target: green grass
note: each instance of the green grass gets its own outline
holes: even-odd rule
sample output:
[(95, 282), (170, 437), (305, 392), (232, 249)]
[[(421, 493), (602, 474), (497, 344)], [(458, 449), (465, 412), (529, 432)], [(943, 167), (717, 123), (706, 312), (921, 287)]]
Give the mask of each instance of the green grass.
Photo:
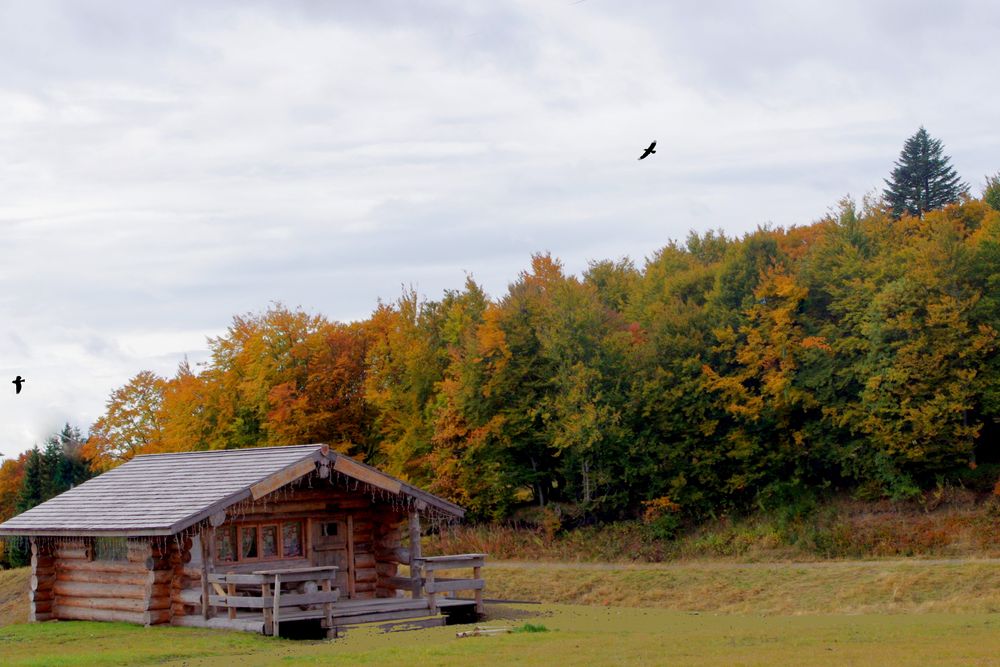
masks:
[(333, 642), (298, 642), (242, 633), (167, 627), (146, 628), (114, 623), (58, 622), (25, 625), (27, 570), (0, 572), (0, 604), (7, 604), (0, 626), (0, 665), (126, 665), (442, 665), (516, 664), (521, 665), (761, 665), (995, 665), (1000, 647), (1000, 561), (937, 562), (907, 561), (736, 564), (715, 562), (633, 566), (592, 564), (492, 563), (486, 568), (488, 596), (544, 600), (542, 605), (490, 605), (485, 625), (511, 627), (511, 634), (457, 639), (455, 632), (472, 626), (456, 626), (387, 634), (358, 629)]
[[(558, 665), (765, 665), (784, 664), (807, 665), (960, 665), (993, 664), (1000, 651), (1000, 616), (993, 614), (952, 614), (825, 616), (741, 616), (685, 613), (662, 610), (547, 605), (519, 612), (537, 614), (549, 631), (456, 639), (457, 626), (388, 634), (357, 630), (333, 642), (300, 642), (271, 639), (248, 634), (178, 628), (148, 628), (106, 623), (64, 622), (0, 627), (0, 654), (5, 665), (241, 665), (452, 665), (466, 667), (479, 664)], [(490, 626), (519, 623), (521, 618), (491, 618)]]

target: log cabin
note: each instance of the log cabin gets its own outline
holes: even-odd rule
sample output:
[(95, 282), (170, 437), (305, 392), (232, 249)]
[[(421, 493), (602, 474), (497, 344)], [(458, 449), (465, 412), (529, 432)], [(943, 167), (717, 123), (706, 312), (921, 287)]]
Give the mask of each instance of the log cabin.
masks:
[[(27, 537), (31, 548), (30, 621), (91, 620), (236, 629), (278, 636), (282, 622), (317, 621), (331, 637), (348, 625), (405, 619), (426, 625), (443, 623), (448, 614), (482, 615), (485, 554), (423, 557), (421, 547), (421, 522), (449, 522), (463, 518), (463, 508), (319, 444), (283, 447), (141, 455), (1, 524), (0, 535)], [(439, 572), (462, 570), (461, 576), (440, 577)]]

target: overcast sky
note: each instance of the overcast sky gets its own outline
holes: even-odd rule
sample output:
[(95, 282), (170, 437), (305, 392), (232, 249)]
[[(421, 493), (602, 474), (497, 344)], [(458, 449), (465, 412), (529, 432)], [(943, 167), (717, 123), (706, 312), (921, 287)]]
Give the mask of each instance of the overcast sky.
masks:
[[(986, 175), (1000, 171), (999, 2), (842, 1), (625, 3), (621, 0), (490, 2), (132, 2), (3, 0), (0, 4), (0, 369), (0, 452), (10, 457), (42, 441), (67, 421), (87, 431), (111, 392), (143, 368), (172, 376), (180, 359), (205, 360), (207, 336), (222, 334), (235, 314), (265, 309), (272, 300), (344, 321), (366, 318), (379, 300), (394, 300), (408, 284), (432, 300), (472, 275), (496, 296), (537, 251), (550, 251), (577, 273), (592, 259), (632, 257), (638, 264), (669, 240), (718, 227), (735, 236), (765, 223), (784, 226), (814, 222), (847, 193), (857, 197), (880, 187), (906, 139), (922, 124), (944, 143), (954, 165), (978, 195)], [(652, 138), (659, 141), (657, 154), (640, 163), (635, 159)], [(28, 379), (20, 396), (9, 383), (18, 373)]]

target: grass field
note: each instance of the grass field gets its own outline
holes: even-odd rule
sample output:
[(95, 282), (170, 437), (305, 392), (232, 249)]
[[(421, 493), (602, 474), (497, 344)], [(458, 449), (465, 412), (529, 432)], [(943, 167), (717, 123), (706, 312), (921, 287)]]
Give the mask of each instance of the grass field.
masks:
[[(300, 665), (319, 664), (344, 665), (613, 665), (997, 665), (1000, 654), (1000, 562), (887, 561), (798, 564), (753, 564), (707, 563), (670, 566), (627, 566), (508, 563), (488, 568), (489, 595), (567, 601), (584, 604), (490, 605), (488, 625), (518, 627), (526, 622), (544, 625), (549, 631), (457, 639), (458, 626), (388, 634), (356, 629), (334, 642), (301, 642), (228, 632), (101, 623), (59, 622), (31, 625), (16, 623), (0, 628), (0, 663), (7, 665)], [(19, 620), (20, 610), (11, 589), (26, 586), (26, 571), (0, 572), (0, 605), (6, 604), (7, 622)]]
[[(1000, 651), (1000, 616), (988, 614), (769, 616), (694, 614), (654, 609), (633, 609), (548, 605), (529, 609), (531, 623), (544, 625), (549, 631), (457, 639), (456, 626), (387, 634), (359, 630), (333, 642), (304, 642), (266, 638), (248, 634), (178, 628), (144, 628), (119, 624), (70, 622), (0, 627), (0, 654), (5, 665), (242, 665), (462, 665), (641, 665), (982, 665), (995, 664)], [(491, 619), (492, 626), (524, 624), (523, 618)], [(514, 607), (502, 611), (509, 617)]]

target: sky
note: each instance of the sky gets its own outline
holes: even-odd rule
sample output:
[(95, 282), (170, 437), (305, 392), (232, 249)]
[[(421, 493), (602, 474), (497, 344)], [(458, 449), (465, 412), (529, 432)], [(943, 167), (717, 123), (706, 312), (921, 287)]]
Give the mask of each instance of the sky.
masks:
[[(67, 422), (86, 432), (112, 391), (143, 369), (171, 377), (185, 357), (193, 364), (207, 360), (207, 338), (224, 334), (234, 315), (262, 311), (275, 301), (344, 322), (366, 318), (380, 300), (393, 301), (409, 286), (431, 300), (473, 278), (497, 297), (538, 252), (550, 252), (575, 274), (593, 260), (630, 257), (639, 265), (670, 240), (718, 228), (735, 237), (763, 225), (804, 225), (823, 217), (845, 194), (856, 198), (881, 189), (905, 140), (922, 125), (937, 139), (975, 195), (1000, 167), (1000, 97), (995, 66), (1000, 60), (1000, 3), (989, 1), (678, 1), (663, 3), (622, 0), (474, 2), (197, 1), (2, 0), (0, 12), (0, 452), (11, 457), (43, 441)], [(658, 152), (640, 163), (636, 157), (655, 138)], [(19, 396), (8, 382), (18, 374), (27, 379)]]

